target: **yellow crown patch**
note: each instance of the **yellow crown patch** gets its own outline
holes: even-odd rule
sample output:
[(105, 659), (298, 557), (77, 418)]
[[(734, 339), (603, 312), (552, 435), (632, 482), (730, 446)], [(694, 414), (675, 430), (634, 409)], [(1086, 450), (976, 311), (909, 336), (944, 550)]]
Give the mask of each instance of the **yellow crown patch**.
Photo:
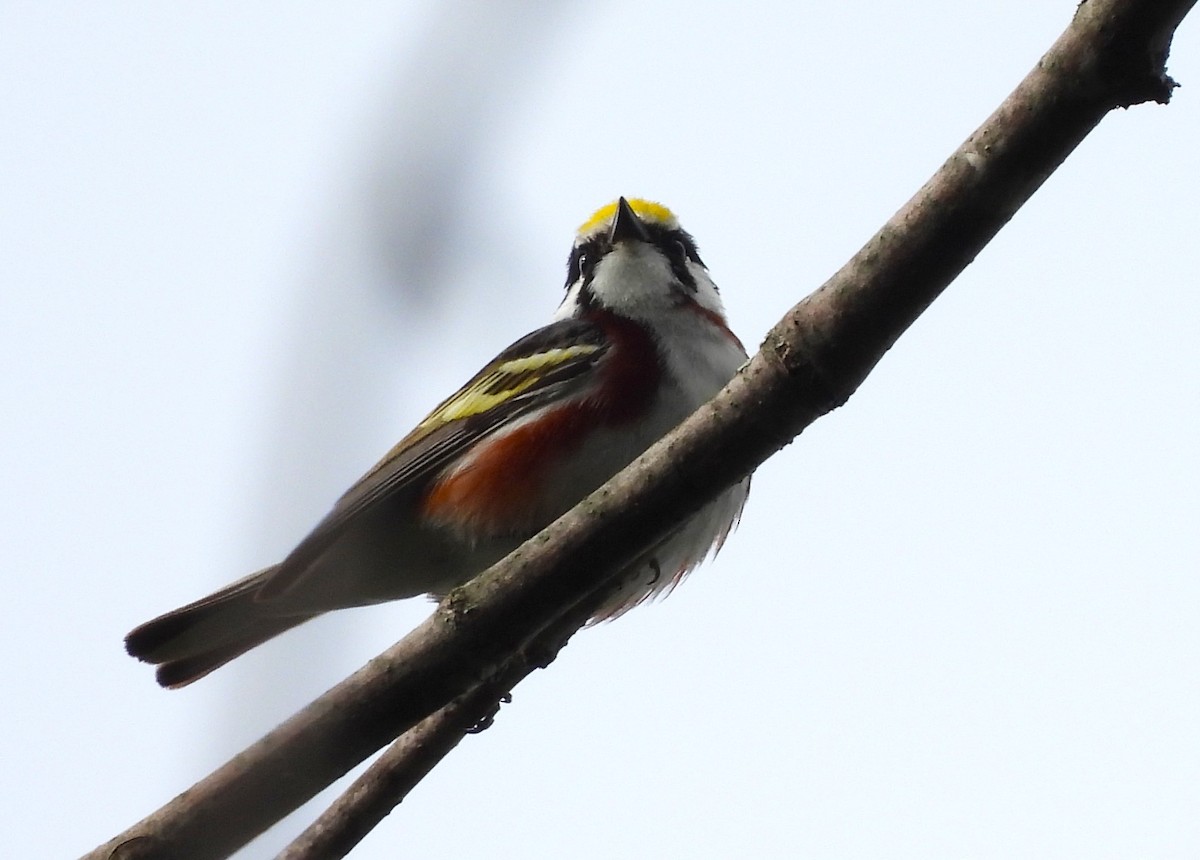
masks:
[[(644, 222), (657, 223), (669, 229), (673, 229), (678, 226), (676, 217), (667, 207), (659, 203), (639, 198), (627, 198), (627, 202), (633, 210)], [(582, 236), (596, 231), (603, 225), (611, 221), (617, 210), (617, 202), (613, 201), (599, 209), (579, 227), (578, 234)]]

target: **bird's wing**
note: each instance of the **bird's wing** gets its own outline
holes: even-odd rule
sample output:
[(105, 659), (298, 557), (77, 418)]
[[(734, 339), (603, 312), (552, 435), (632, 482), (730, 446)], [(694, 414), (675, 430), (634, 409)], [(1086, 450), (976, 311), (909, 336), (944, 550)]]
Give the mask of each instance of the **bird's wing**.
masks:
[(582, 320), (559, 320), (524, 337), (503, 351), (458, 391), (440, 404), (340, 498), (333, 509), (282, 563), (258, 593), (263, 600), (286, 592), (353, 521), (377, 505), (425, 482), (475, 444), (517, 418), (573, 396), (590, 385), (591, 371), (610, 346), (600, 327)]

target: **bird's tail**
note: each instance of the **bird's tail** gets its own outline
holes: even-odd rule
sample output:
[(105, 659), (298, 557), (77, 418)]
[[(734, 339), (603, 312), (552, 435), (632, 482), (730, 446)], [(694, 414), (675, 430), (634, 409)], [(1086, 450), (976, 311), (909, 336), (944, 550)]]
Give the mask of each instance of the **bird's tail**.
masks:
[(128, 653), (143, 661), (157, 666), (156, 677), (159, 684), (168, 688), (180, 688), (195, 681), (249, 650), (320, 613), (281, 614), (273, 610), (271, 602), (257, 599), (258, 591), (278, 567), (273, 566), (246, 577), (198, 601), (167, 613), (141, 625), (127, 635), (125, 642)]

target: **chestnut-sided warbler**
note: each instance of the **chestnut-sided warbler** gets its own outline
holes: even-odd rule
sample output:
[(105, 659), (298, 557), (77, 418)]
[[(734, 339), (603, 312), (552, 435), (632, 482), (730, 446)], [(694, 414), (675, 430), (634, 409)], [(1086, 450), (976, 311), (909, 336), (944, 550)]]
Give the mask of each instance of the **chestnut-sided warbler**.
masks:
[[(323, 612), (425, 594), (440, 596), (484, 570), (580, 501), (715, 394), (748, 357), (726, 322), (720, 297), (692, 239), (666, 207), (646, 200), (621, 198), (597, 211), (580, 227), (569, 258), (565, 297), (552, 322), (515, 342), (441, 404), (348, 491), (313, 531), (281, 562), (135, 628), (125, 639), (129, 654), (157, 666), (157, 681), (167, 688), (187, 685), (259, 644)], [(670, 588), (724, 540), (740, 514), (750, 485), (748, 477), (693, 515), (645, 555), (593, 619), (609, 618)]]

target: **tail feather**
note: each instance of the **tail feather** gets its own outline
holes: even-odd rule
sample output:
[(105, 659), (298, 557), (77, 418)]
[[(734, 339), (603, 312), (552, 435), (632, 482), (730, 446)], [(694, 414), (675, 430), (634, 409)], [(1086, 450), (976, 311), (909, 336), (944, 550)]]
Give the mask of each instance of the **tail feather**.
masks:
[(295, 616), (264, 621), (256, 632), (206, 651), (164, 661), (156, 667), (156, 680), (162, 686), (169, 689), (176, 689), (192, 683), (253, 648), (307, 620), (309, 616)]
[(126, 636), (127, 653), (145, 662), (158, 666), (156, 677), (160, 686), (178, 688), (191, 683), (249, 650), (318, 614), (313, 612), (283, 614), (269, 601), (260, 601), (257, 596), (260, 588), (277, 568), (271, 567), (242, 579), (213, 594), (140, 625)]

